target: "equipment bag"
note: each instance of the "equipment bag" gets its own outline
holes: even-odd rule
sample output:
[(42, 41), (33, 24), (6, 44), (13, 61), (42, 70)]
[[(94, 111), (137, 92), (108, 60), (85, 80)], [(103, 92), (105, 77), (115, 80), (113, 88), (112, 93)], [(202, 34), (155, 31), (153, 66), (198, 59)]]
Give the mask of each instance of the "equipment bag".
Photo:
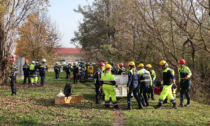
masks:
[(64, 93), (65, 97), (66, 97), (70, 96), (72, 92), (71, 93), (72, 88), (72, 84), (68, 83), (67, 82), (64, 89)]

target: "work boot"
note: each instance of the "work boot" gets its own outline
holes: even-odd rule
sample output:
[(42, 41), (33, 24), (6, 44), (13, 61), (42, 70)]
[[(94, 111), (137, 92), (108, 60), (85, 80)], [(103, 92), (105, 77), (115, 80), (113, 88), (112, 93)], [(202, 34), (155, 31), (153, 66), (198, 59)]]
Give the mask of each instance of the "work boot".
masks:
[(184, 105), (182, 104), (180, 104), (179, 107), (184, 107)]
[(164, 99), (163, 104), (167, 104), (167, 100), (165, 100)]
[(191, 104), (186, 104), (185, 107), (190, 107)]
[(113, 111), (119, 110), (119, 107), (118, 106), (114, 108)]
[(156, 109), (161, 109), (162, 107), (158, 105), (153, 107)]
[(16, 96), (16, 91), (14, 93)]
[(146, 103), (144, 102), (142, 102), (143, 106), (146, 106)]
[(13, 90), (11, 96), (15, 95), (14, 94)]
[(143, 109), (143, 106), (142, 105), (137, 108), (139, 109)]
[(132, 110), (132, 108), (128, 107), (129, 108), (125, 108), (125, 110)]
[(154, 96), (152, 99), (153, 100), (155, 100)]
[(177, 105), (175, 103), (173, 106), (173, 109), (178, 109)]

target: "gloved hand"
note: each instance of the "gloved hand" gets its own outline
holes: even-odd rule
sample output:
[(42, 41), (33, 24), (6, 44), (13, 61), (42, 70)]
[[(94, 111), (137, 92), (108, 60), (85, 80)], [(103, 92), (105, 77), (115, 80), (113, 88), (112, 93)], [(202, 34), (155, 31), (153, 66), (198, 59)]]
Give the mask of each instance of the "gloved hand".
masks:
[(184, 79), (185, 81), (188, 80), (188, 77), (185, 77)]
[(156, 80), (152, 80), (153, 85), (155, 81)]
[(174, 89), (178, 88), (177, 87), (176, 83), (175, 85), (174, 83), (172, 87), (174, 88), (172, 89)]
[(120, 89), (117, 85), (117, 89), (120, 90)]
[(150, 88), (153, 89), (154, 88), (151, 84)]
[(102, 89), (102, 86), (100, 86), (100, 89)]
[(127, 87), (127, 91), (129, 91), (129, 87)]

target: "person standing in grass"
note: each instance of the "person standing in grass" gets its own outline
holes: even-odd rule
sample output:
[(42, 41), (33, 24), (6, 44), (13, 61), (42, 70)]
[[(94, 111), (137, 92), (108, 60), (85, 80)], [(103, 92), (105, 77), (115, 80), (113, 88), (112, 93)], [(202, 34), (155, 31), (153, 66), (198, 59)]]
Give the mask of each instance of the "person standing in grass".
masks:
[[(175, 100), (176, 98), (176, 94), (177, 88), (176, 84), (173, 84), (172, 89), (172, 93)], [(171, 70), (172, 74), (174, 77), (175, 78), (175, 71), (173, 69), (169, 68), (168, 62), (167, 64), (166, 62), (166, 66)], [(166, 104), (167, 102), (167, 98), (168, 100), (167, 96), (163, 103)], [(176, 80), (177, 79), (175, 79), (175, 80)]]
[(41, 86), (44, 86), (45, 80), (45, 75), (48, 68), (47, 64), (46, 63), (46, 59), (44, 59), (43, 58), (42, 63), (39, 67), (39, 71), (41, 78)]
[(9, 80), (11, 85), (11, 89), (12, 93), (11, 96), (16, 95), (16, 85), (15, 87), (16, 78), (18, 70), (18, 69), (15, 64), (14, 65), (15, 59), (14, 58), (10, 58), (10, 63), (9, 70), (8, 74), (9, 72)]
[(139, 91), (140, 90), (138, 95), (139, 95), (140, 98), (143, 105), (144, 106), (149, 106), (149, 101), (147, 97), (148, 88), (153, 88), (152, 85), (152, 80), (150, 74), (150, 72), (145, 69), (144, 68), (144, 64), (140, 63), (138, 67), (141, 69), (138, 71), (140, 79), (139, 78), (140, 82), (140, 87)]
[(104, 89), (100, 88), (101, 84), (100, 79), (101, 81), (101, 76), (103, 73), (104, 66), (105, 66), (103, 62), (100, 62), (99, 64), (99, 68), (97, 69), (95, 75), (94, 76), (94, 80), (96, 95), (96, 104), (102, 104), (102, 100), (101, 102), (104, 92), (103, 94), (103, 90)]
[(118, 85), (116, 85), (116, 83), (115, 78), (113, 74), (111, 74), (111, 66), (110, 64), (106, 64), (105, 67), (105, 71), (101, 76), (101, 85), (100, 87), (101, 89), (103, 84), (103, 88), (105, 96), (105, 106), (106, 108), (110, 108), (109, 101), (111, 95), (112, 102), (114, 106), (114, 110), (119, 109), (116, 97), (116, 92), (114, 86), (115, 86), (119, 89)]
[(31, 65), (30, 66), (30, 81), (33, 86), (35, 84), (36, 86), (37, 82), (37, 69), (36, 71), (37, 66), (35, 65), (35, 61), (32, 61)]
[(139, 74), (137, 70), (136, 69), (135, 64), (134, 62), (130, 62), (129, 64), (130, 70), (128, 74), (128, 78), (127, 89), (128, 94), (127, 95), (127, 100), (128, 106), (127, 110), (131, 110), (132, 109), (131, 106), (131, 94), (133, 93), (134, 96), (138, 103), (139, 107), (138, 109), (143, 109), (142, 103), (141, 103), (140, 99), (137, 94), (138, 92), (139, 78)]
[(58, 79), (59, 77), (60, 69), (60, 67), (57, 61), (56, 64), (54, 67), (55, 74), (55, 78)]
[(28, 84), (30, 84), (30, 74), (29, 76), (30, 72), (29, 74), (30, 70), (30, 66), (28, 64), (29, 61), (27, 60), (25, 60), (25, 64), (23, 66), (24, 77), (24, 81), (23, 84), (26, 84), (27, 77), (28, 79)]
[(174, 110), (175, 109), (177, 109), (178, 108), (176, 104), (176, 102), (172, 94), (172, 90), (171, 89), (173, 84), (175, 84), (175, 80), (174, 75), (173, 75), (171, 70), (167, 67), (167, 65), (166, 61), (162, 60), (160, 63), (161, 66), (163, 70), (163, 89), (160, 95), (159, 102), (160, 103), (156, 106), (153, 107), (156, 109), (161, 109), (163, 104), (163, 100), (167, 99), (165, 98), (168, 97), (168, 99), (172, 102)]
[(78, 72), (79, 72), (77, 64), (76, 66), (76, 61), (75, 63), (74, 61), (73, 66), (74, 64), (73, 68), (74, 82), (74, 84), (77, 84), (78, 82)]
[(179, 70), (178, 68), (179, 77), (180, 93), (181, 96), (180, 101), (180, 107), (183, 107), (184, 105), (184, 95), (186, 92), (187, 100), (187, 104), (184, 106), (189, 107), (191, 104), (190, 90), (191, 86), (191, 78), (192, 74), (190, 70), (186, 65), (185, 67), (185, 60), (183, 59), (181, 59), (178, 61), (179, 65)]
[(150, 99), (150, 93), (151, 95), (151, 99), (154, 100), (155, 100), (154, 96), (154, 92), (155, 84), (154, 83), (156, 78), (156, 74), (154, 70), (152, 70), (152, 65), (151, 64), (148, 64), (147, 63), (146, 68), (150, 73), (152, 81), (152, 85), (153, 87), (148, 89), (148, 99)]

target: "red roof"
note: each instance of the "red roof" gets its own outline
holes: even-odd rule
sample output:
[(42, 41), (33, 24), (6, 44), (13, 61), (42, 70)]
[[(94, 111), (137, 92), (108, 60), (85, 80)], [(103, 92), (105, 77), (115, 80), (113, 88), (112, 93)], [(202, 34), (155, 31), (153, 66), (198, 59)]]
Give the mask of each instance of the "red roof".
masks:
[(63, 53), (68, 54), (80, 54), (81, 53), (81, 49), (75, 48), (58, 48), (56, 54), (65, 54)]

